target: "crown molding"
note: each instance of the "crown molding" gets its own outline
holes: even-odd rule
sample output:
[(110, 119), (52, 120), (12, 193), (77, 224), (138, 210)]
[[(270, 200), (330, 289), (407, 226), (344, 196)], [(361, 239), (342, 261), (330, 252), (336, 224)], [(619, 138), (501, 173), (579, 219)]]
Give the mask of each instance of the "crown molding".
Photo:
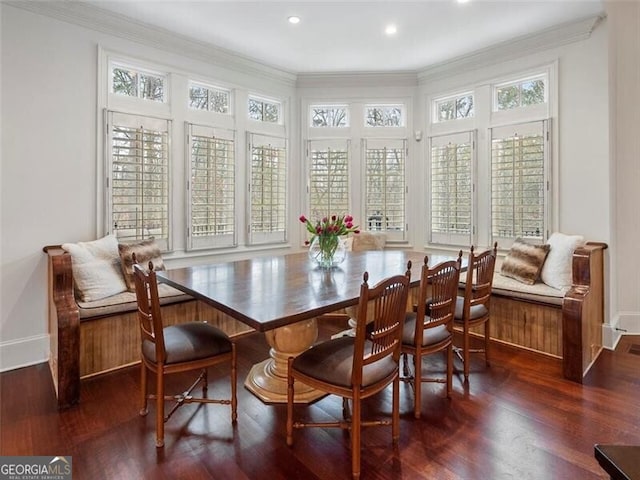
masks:
[(99, 8), (87, 3), (74, 1), (40, 1), (2, 0), (3, 4), (63, 21), (169, 52), (178, 54), (210, 64), (214, 63), (241, 73), (270, 79), (291, 86), (295, 86), (296, 74), (267, 65), (229, 50), (213, 46), (173, 32), (141, 22), (136, 21), (122, 15)]
[(590, 17), (567, 23), (532, 34), (523, 36), (495, 45), (429, 67), (419, 71), (417, 75), (419, 84), (425, 83), (459, 73), (519, 58), (524, 54), (528, 55), (553, 48), (583, 40), (589, 38), (594, 30), (604, 19), (606, 15), (602, 14), (597, 16)]
[(417, 72), (342, 72), (340, 73), (300, 73), (297, 77), (297, 88), (317, 88), (337, 86), (342, 87), (414, 87), (418, 86), (418, 81)]

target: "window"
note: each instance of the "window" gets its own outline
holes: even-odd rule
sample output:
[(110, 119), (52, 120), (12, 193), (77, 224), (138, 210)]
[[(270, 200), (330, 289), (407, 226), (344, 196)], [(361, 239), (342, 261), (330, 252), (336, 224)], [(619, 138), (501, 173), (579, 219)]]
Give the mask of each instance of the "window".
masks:
[(404, 126), (404, 117), (403, 106), (399, 105), (368, 105), (365, 109), (365, 121), (367, 127), (400, 127)]
[(455, 245), (467, 245), (471, 243), (472, 225), (472, 172), (473, 150), (474, 145), (472, 132), (465, 132), (456, 134), (446, 135), (431, 138), (430, 187), (430, 206), (431, 242)]
[(474, 108), (474, 96), (470, 93), (459, 95), (437, 100), (434, 103), (434, 121), (439, 122), (474, 117), (475, 113)]
[(286, 241), (286, 148), (284, 139), (254, 134), (249, 134), (249, 160), (250, 196), (249, 243), (257, 243), (282, 242)]
[(112, 92), (116, 94), (160, 102), (165, 102), (165, 90), (166, 76), (160, 74), (145, 72), (140, 70), (122, 66), (114, 65), (112, 68)]
[(371, 230), (386, 231), (391, 240), (404, 240), (405, 224), (405, 204), (406, 184), (405, 175), (406, 153), (406, 140), (367, 139), (363, 141), (365, 161), (365, 207), (366, 229)]
[(322, 140), (313, 140), (308, 142), (309, 182), (309, 194), (310, 218), (318, 219), (335, 214), (343, 214), (350, 213), (349, 196), (349, 173), (348, 169), (349, 157), (349, 140), (328, 141)]
[(493, 239), (503, 245), (508, 244), (517, 237), (541, 241), (546, 237), (546, 210), (548, 183), (545, 178), (547, 151), (547, 121), (538, 121), (524, 124), (493, 128), (491, 132), (492, 212), (492, 231)]
[(508, 110), (546, 103), (546, 90), (545, 86), (546, 82), (544, 76), (538, 76), (519, 81), (497, 85), (494, 90), (494, 109), (499, 110)]
[(193, 249), (212, 247), (234, 246), (236, 242), (235, 213), (235, 144), (233, 131), (190, 124), (188, 128), (188, 143), (190, 151), (190, 169), (191, 173), (188, 188), (190, 218), (188, 248)]
[(343, 128), (349, 126), (348, 106), (326, 106), (312, 105), (310, 108), (310, 127), (338, 127)]
[(258, 121), (270, 123), (281, 123), (281, 105), (280, 103), (255, 97), (249, 97), (248, 106), (248, 114), (249, 118)]
[(196, 110), (204, 110), (224, 114), (228, 114), (230, 109), (230, 92), (227, 90), (196, 84), (191, 84), (189, 88), (189, 108)]
[(154, 237), (165, 251), (169, 246), (169, 151), (170, 121), (148, 117), (109, 112), (107, 118), (108, 170), (108, 232), (114, 232), (120, 241), (133, 241)]

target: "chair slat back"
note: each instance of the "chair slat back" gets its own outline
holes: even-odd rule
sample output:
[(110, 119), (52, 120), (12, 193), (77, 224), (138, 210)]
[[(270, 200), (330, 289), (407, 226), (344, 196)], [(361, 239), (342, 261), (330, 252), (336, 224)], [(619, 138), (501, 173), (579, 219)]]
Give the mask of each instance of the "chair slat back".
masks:
[[(433, 328), (439, 325), (451, 326), (454, 318), (456, 301), (462, 258), (461, 250), (457, 259), (440, 263), (431, 268), (428, 265), (428, 256), (425, 257), (424, 264), (422, 268), (417, 314), (416, 329), (414, 338), (421, 339), (424, 328)], [(430, 310), (427, 315), (426, 309), (427, 297), (430, 301)]]
[(470, 308), (477, 305), (487, 305), (490, 299), (497, 252), (497, 241), (492, 249), (488, 250), (480, 254), (476, 255), (472, 246), (470, 251), (465, 290), (465, 315)]
[(360, 385), (362, 378), (362, 370), (364, 366), (375, 362), (387, 356), (391, 355), (399, 362), (402, 331), (408, 296), (410, 277), (410, 262), (406, 274), (393, 276), (381, 281), (373, 287), (368, 286), (368, 275), (365, 271), (359, 299), (355, 343), (353, 373), (353, 385)]
[(156, 363), (160, 364), (164, 362), (166, 357), (163, 332), (163, 328), (156, 273), (153, 269), (153, 264), (149, 261), (149, 270), (147, 273), (142, 266), (138, 264), (134, 264), (133, 269), (137, 303), (137, 309), (142, 343), (147, 340), (153, 343), (155, 347), (156, 357)]

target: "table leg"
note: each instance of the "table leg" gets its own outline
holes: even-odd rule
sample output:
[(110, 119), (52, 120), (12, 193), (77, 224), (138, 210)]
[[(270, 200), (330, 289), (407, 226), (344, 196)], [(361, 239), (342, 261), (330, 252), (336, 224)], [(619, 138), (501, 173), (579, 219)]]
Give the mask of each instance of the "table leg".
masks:
[[(299, 322), (269, 331), (264, 334), (270, 347), (270, 358), (252, 367), (245, 381), (245, 387), (265, 403), (287, 403), (287, 362), (289, 357), (295, 357), (312, 346), (319, 335), (316, 318)], [(310, 403), (326, 394), (307, 386), (300, 382), (295, 382), (295, 403)]]

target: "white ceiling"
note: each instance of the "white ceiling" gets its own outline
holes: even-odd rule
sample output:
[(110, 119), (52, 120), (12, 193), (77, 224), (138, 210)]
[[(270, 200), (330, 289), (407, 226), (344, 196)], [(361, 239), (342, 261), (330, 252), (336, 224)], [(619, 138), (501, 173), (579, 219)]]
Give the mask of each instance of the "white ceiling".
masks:
[[(85, 0), (94, 6), (233, 52), (268, 65), (294, 73), (416, 71), (495, 45), (565, 23), (601, 14), (604, 8), (601, 0), (471, 0), (467, 3), (460, 3), (456, 0), (386, 1), (256, 1), (130, 0)], [(397, 25), (397, 34), (391, 37), (385, 35), (384, 28), (391, 23)], [(302, 19), (298, 25), (288, 24), (287, 17), (297, 15)]]

